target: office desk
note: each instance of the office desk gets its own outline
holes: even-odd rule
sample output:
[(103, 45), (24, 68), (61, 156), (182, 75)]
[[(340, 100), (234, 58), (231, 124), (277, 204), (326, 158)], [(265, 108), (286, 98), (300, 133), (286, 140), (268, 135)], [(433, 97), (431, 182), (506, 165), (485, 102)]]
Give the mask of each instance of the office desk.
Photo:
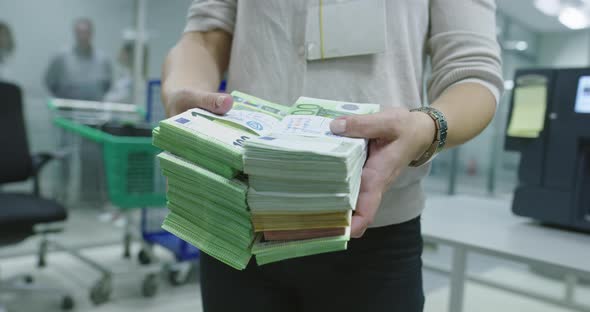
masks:
[[(581, 311), (590, 311), (590, 307), (582, 305), (574, 301), (574, 293), (578, 277), (582, 276), (590, 278), (590, 234), (571, 232), (542, 226), (528, 219), (513, 215), (511, 211), (511, 200), (459, 195), (458, 196), (432, 197), (427, 200), (425, 210), (422, 216), (422, 228), (424, 241), (449, 246), (453, 249), (452, 264), (450, 270), (425, 263), (424, 268), (451, 275), (449, 312), (462, 312), (464, 285), (466, 278), (474, 282), (501, 289), (550, 303)], [(470, 252), (493, 256), (535, 266), (536, 268), (564, 272), (565, 284), (563, 297), (550, 297), (484, 279), (480, 277), (470, 276), (466, 273), (467, 263), (467, 256)]]

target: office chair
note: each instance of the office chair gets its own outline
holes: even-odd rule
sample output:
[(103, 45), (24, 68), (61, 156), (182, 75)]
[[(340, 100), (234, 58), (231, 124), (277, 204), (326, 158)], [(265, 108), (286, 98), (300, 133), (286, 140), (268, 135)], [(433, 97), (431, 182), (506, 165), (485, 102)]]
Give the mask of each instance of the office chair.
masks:
[[(67, 214), (65, 208), (54, 201), (41, 198), (40, 183), (40, 171), (56, 156), (48, 153), (30, 154), (23, 115), (22, 98), (20, 87), (12, 84), (0, 82), (0, 145), (3, 151), (0, 155), (0, 185), (7, 183), (33, 180), (33, 192), (28, 194), (0, 192), (0, 247), (16, 244), (28, 238), (38, 234), (43, 236), (38, 254), (39, 266), (46, 266), (46, 254), (49, 244), (47, 234), (62, 231), (62, 226), (58, 223), (67, 220)], [(35, 285), (32, 275), (23, 275), (6, 280), (0, 280), (0, 293), (13, 292), (31, 292), (54, 293), (60, 296), (62, 310), (71, 310), (74, 305), (73, 298), (64, 290)], [(0, 311), (4, 310), (0, 302)]]

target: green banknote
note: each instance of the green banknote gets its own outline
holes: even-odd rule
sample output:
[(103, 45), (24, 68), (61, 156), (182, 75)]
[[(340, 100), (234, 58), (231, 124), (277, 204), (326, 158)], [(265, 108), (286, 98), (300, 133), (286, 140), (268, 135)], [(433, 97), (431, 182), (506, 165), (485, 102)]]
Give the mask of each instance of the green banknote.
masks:
[(216, 115), (202, 109), (194, 108), (160, 122), (158, 127), (153, 131), (153, 141), (154, 145), (182, 157), (211, 171), (226, 177), (232, 177), (238, 174), (243, 168), (242, 158), (244, 142), (254, 137), (270, 133), (288, 112), (288, 107), (269, 102), (234, 90), (231, 94), (234, 100), (233, 108), (224, 115)]
[(237, 178), (229, 179), (207, 170), (167, 152), (158, 155), (162, 170), (168, 181), (167, 206), (171, 212), (164, 221), (163, 228), (184, 240), (196, 246), (204, 252), (233, 267), (239, 269), (244, 269), (250, 258), (252, 243), (255, 237), (246, 201), (247, 191), (247, 183)]
[(285, 117), (273, 133), (246, 142), (244, 160), (244, 172), (250, 176), (249, 184), (248, 203), (253, 212), (289, 210), (312, 211), (338, 211), (354, 209), (358, 195), (362, 170), (366, 157), (366, 141), (362, 139), (347, 138), (333, 135), (328, 128), (333, 117), (358, 113), (364, 114), (379, 111), (379, 105), (369, 104), (343, 103), (318, 99), (300, 98), (290, 112), (294, 114)]
[(160, 161), (160, 165), (165, 176), (169, 176), (171, 173), (178, 177), (191, 181), (195, 187), (201, 188), (208, 192), (216, 193), (238, 203), (242, 203), (245, 208), (246, 206), (247, 184), (237, 178), (229, 179), (207, 170), (168, 152), (162, 152), (157, 156)]
[(198, 248), (209, 255), (236, 269), (243, 270), (247, 265), (251, 257), (251, 247), (243, 248), (236, 246), (222, 237), (216, 236), (206, 228), (202, 228), (195, 224), (174, 213), (170, 213), (165, 219), (163, 223), (162, 228)]
[(350, 115), (359, 115), (375, 113), (380, 110), (380, 106), (376, 104), (364, 104), (340, 101), (329, 100), (306, 97), (299, 97), (295, 104), (290, 109), (288, 113), (290, 115), (310, 115), (324, 117), (332, 119), (343, 116)]
[[(254, 176), (283, 180), (287, 177), (295, 180), (316, 180), (337, 182), (349, 179), (360, 163), (364, 163), (366, 156), (366, 141), (362, 139), (345, 138), (332, 134), (329, 127), (331, 121), (336, 117), (353, 114), (366, 114), (379, 112), (379, 105), (372, 104), (345, 103), (334, 101), (301, 97), (290, 110), (288, 115), (277, 125), (272, 133), (247, 141), (245, 145), (244, 166), (245, 173)], [(260, 192), (259, 185), (250, 185)], [(255, 182), (263, 179), (254, 179)]]

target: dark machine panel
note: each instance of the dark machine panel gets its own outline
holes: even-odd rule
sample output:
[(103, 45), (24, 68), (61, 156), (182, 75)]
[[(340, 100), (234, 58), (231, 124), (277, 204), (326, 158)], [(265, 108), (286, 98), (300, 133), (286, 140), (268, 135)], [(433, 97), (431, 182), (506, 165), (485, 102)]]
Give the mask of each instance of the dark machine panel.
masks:
[(557, 71), (556, 87), (554, 91), (553, 104), (553, 108), (554, 118), (550, 118), (550, 131), (548, 141), (550, 145), (546, 150), (546, 170), (545, 185), (550, 188), (554, 189), (571, 190), (574, 188), (575, 177), (575, 172), (577, 168), (577, 156), (578, 141), (590, 127), (590, 122), (583, 125), (578, 122), (584, 119), (588, 122), (590, 115), (575, 113), (575, 105), (579, 79), (585, 75), (590, 76), (590, 69), (564, 69)]
[[(512, 96), (505, 148), (509, 150), (521, 152), (521, 160), (518, 173), (519, 183), (514, 195), (513, 210), (518, 215), (531, 217), (546, 223), (574, 228), (579, 230), (590, 231), (590, 68), (578, 69), (546, 69), (517, 71), (515, 78), (515, 91)], [(541, 131), (535, 128), (526, 116), (537, 116), (545, 108)], [(521, 94), (516, 104), (515, 96), (517, 91)]]

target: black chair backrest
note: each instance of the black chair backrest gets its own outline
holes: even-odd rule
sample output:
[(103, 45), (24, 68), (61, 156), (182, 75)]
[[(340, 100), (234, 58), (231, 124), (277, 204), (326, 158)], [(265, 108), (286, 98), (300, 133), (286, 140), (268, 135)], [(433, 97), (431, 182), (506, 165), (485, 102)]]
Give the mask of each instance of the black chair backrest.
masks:
[(33, 169), (32, 165), (23, 113), (22, 94), (21, 89), (16, 85), (4, 82), (0, 82), (0, 151), (0, 184), (3, 183), (23, 181), (29, 178), (32, 174)]

